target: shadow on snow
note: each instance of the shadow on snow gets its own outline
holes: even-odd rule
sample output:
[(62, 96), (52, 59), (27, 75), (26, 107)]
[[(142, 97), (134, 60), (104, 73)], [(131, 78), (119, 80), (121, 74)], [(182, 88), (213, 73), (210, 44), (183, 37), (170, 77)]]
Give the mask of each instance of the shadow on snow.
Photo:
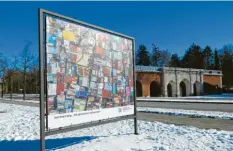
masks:
[[(21, 140), (17, 141), (0, 141), (0, 150), (3, 151), (40, 151), (40, 140)], [(60, 149), (68, 146), (77, 144), (81, 143), (85, 141), (89, 141), (98, 138), (94, 136), (84, 136), (82, 137), (72, 137), (66, 138), (50, 139), (46, 139), (46, 151), (49, 150)]]

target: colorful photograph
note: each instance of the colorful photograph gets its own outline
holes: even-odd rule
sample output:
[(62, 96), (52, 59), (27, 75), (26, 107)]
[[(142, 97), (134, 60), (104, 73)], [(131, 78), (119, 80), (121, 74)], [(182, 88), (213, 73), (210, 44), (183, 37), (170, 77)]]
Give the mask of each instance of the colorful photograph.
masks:
[(110, 34), (55, 18), (47, 16), (46, 19), (46, 29), (47, 33), (46, 40), (47, 66), (48, 95), (49, 97), (49, 113), (55, 114), (64, 113), (76, 112), (88, 110), (100, 109), (124, 106), (133, 104), (133, 92), (131, 93), (133, 89), (133, 71), (132, 73), (133, 65), (133, 49), (132, 40)]

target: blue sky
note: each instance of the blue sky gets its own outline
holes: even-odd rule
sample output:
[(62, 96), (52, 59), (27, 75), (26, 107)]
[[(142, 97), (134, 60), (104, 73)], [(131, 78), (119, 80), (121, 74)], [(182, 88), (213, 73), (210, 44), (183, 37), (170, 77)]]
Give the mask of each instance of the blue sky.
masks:
[(18, 55), (23, 48), (27, 41), (32, 41), (33, 45), (31, 48), (36, 55), (38, 51), (38, 41), (37, 10), (39, 7), (83, 21), (134, 37), (136, 42), (136, 50), (140, 44), (145, 44), (150, 51), (152, 43), (154, 43), (162, 49), (167, 49), (172, 53), (178, 53), (179, 55), (183, 55), (185, 51), (193, 42), (198, 44), (202, 47), (209, 45), (213, 48), (220, 48), (225, 44), (233, 43), (233, 2), (0, 2), (0, 52), (1, 52), (7, 55)]

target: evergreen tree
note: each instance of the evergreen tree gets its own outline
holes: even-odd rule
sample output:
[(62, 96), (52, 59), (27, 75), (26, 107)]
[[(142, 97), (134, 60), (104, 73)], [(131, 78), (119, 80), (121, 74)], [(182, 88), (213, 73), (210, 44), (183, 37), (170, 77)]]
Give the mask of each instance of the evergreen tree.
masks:
[(181, 62), (178, 56), (178, 54), (174, 53), (176, 54), (172, 54), (169, 64), (170, 67), (180, 67), (181, 66)]
[(220, 62), (218, 54), (218, 52), (219, 51), (215, 50), (214, 55), (214, 63), (215, 61), (214, 66), (215, 64), (214, 68), (215, 70), (219, 70), (220, 68)]
[(226, 85), (228, 88), (232, 86), (233, 84), (233, 60), (232, 51), (229, 47), (225, 46), (223, 48), (223, 54), (221, 63), (222, 63), (223, 80), (223, 85)]
[(150, 64), (150, 60), (149, 51), (148, 53), (147, 49), (145, 45), (140, 45), (136, 55), (136, 64), (138, 65), (149, 66)]
[(206, 46), (203, 51), (202, 54), (203, 54), (204, 64), (204, 68), (207, 69), (211, 69), (213, 62), (213, 57), (211, 48), (208, 46)]
[(203, 69), (204, 65), (204, 60), (202, 52), (200, 46), (196, 45), (197, 44), (192, 44), (186, 52), (181, 62), (182, 62), (182, 67), (186, 68), (190, 68)]

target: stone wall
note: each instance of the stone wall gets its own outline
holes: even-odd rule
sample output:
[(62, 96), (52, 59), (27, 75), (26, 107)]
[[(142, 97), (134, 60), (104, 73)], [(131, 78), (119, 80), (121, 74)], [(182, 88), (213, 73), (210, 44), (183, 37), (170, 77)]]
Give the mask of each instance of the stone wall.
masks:
[(202, 86), (203, 80), (203, 72), (202, 74), (201, 70), (195, 69), (177, 68), (168, 68), (168, 67), (163, 69), (163, 92), (164, 96), (168, 96), (168, 92), (167, 87), (169, 83), (172, 85), (173, 95), (171, 96), (181, 96), (181, 89), (180, 85), (182, 81), (183, 82), (185, 86), (186, 90), (186, 96), (189, 96), (194, 94), (194, 86), (192, 85), (196, 84), (196, 87), (197, 95), (200, 95), (203, 91), (203, 84)]

